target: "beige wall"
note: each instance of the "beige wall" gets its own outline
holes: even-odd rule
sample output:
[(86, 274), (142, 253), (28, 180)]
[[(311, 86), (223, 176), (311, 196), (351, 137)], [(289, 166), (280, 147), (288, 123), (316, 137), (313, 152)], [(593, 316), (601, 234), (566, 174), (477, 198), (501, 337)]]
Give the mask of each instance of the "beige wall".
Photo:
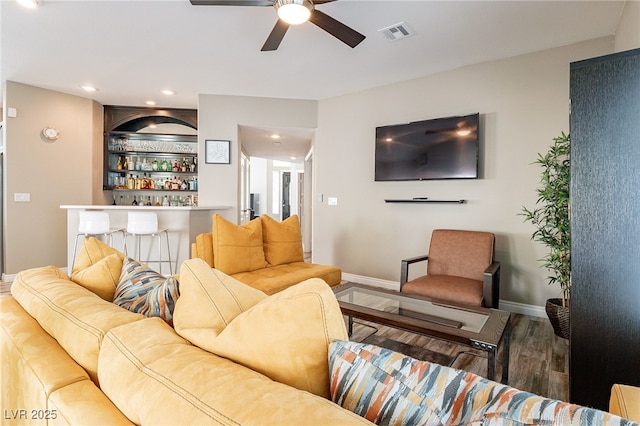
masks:
[[(238, 138), (238, 126), (243, 125), (251, 126), (313, 128), (317, 127), (317, 101), (214, 95), (200, 95), (198, 109), (199, 139), (199, 201), (200, 205), (229, 205), (234, 207), (224, 215), (234, 221), (239, 221), (240, 150)], [(204, 144), (207, 139), (231, 140), (231, 165), (205, 164)]]
[[(347, 273), (398, 282), (401, 259), (426, 253), (433, 228), (454, 228), (492, 231), (497, 235), (496, 256), (502, 263), (501, 298), (512, 302), (542, 306), (547, 298), (559, 296), (559, 289), (547, 287), (546, 275), (536, 260), (544, 255), (544, 247), (529, 240), (534, 227), (523, 223), (519, 213), (523, 205), (534, 206), (540, 169), (529, 164), (563, 131), (568, 132), (569, 62), (610, 53), (614, 47), (611, 37), (565, 47), (467, 67), (453, 71), (321, 101), (314, 154), (316, 195), (323, 194), (325, 202), (315, 205), (313, 260), (339, 266)], [(374, 146), (376, 126), (470, 113), (481, 113), (481, 159), (483, 178), (470, 181), (374, 182)], [(468, 199), (468, 204), (385, 204), (384, 198), (410, 198), (424, 196), (434, 199)], [(338, 206), (327, 206), (327, 197), (338, 197)]]
[(631, 1), (626, 1), (624, 9), (616, 32), (615, 41), (615, 50), (616, 52), (628, 50), (636, 48), (640, 48), (640, 1), (636, 0)]
[[(8, 81), (5, 90), (6, 108), (17, 108), (17, 118), (7, 118), (5, 146), (4, 186), (4, 274), (14, 274), (24, 269), (46, 265), (66, 266), (66, 212), (58, 207), (62, 204), (89, 204), (95, 201), (91, 193), (101, 194), (101, 180), (95, 181), (97, 173), (101, 173), (102, 125), (102, 108), (92, 100)], [(41, 136), (41, 130), (47, 126), (53, 126), (60, 131), (60, 138), (54, 142), (49, 142)], [(29, 193), (31, 201), (27, 203), (14, 202), (14, 193)]]

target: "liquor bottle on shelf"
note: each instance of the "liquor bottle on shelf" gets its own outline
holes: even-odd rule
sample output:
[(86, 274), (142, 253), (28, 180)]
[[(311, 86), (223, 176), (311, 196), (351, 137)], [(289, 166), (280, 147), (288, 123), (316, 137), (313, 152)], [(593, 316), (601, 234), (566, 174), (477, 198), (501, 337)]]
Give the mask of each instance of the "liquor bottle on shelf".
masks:
[(117, 170), (122, 170), (123, 168), (123, 164), (122, 157), (118, 156), (118, 159), (116, 167)]
[(151, 197), (149, 196), (148, 195), (147, 200), (145, 204), (147, 206), (152, 206)]
[(168, 206), (170, 205), (168, 197), (165, 195), (163, 199), (162, 206)]
[(136, 201), (136, 197), (135, 194), (133, 200), (132, 204), (133, 206), (137, 206), (138, 204), (137, 199)]
[(190, 164), (190, 172), (194, 173), (196, 171), (197, 163), (197, 158), (195, 157), (193, 157)]

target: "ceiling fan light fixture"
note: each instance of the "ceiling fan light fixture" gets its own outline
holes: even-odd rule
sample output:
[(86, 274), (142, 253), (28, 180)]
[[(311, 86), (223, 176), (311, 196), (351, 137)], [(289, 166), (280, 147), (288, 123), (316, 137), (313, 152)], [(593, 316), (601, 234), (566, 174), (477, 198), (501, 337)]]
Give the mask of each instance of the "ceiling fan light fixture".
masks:
[(26, 8), (33, 9), (37, 8), (39, 5), (39, 1), (37, 0), (17, 0), (18, 4)]
[(297, 25), (306, 22), (309, 18), (314, 7), (312, 2), (309, 0), (275, 0), (274, 6), (280, 19), (291, 25)]

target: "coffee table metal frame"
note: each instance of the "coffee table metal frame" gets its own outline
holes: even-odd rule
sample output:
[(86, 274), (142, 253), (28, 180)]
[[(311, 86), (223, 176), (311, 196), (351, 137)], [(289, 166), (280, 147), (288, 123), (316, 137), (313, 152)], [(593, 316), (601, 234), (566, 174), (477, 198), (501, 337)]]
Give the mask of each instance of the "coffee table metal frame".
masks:
[[(353, 317), (435, 338), (466, 346), (487, 352), (488, 367), (487, 372), (487, 378), (495, 381), (498, 346), (503, 343), (501, 383), (507, 384), (508, 379), (510, 335), (511, 331), (510, 313), (496, 309), (483, 308), (441, 303), (419, 296), (356, 283), (346, 283), (334, 288), (342, 313), (348, 317), (348, 332), (351, 337), (353, 324)], [(340, 296), (347, 296), (350, 291), (361, 289), (381, 297), (392, 296), (395, 300), (399, 297), (415, 300), (423, 300), (431, 304), (457, 310), (470, 312), (488, 316), (479, 332), (465, 330), (456, 326), (455, 321), (445, 318), (431, 318), (427, 314), (418, 319), (415, 314), (411, 316), (385, 311), (340, 300)]]

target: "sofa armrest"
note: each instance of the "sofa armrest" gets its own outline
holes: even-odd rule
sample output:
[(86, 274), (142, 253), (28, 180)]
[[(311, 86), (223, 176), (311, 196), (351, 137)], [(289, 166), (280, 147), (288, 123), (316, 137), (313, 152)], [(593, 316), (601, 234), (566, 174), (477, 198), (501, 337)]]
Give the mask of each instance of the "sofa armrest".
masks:
[(635, 422), (640, 422), (640, 387), (628, 386), (629, 385), (614, 384), (612, 387), (611, 392), (609, 408), (610, 413)]
[(200, 258), (204, 260), (210, 267), (214, 267), (213, 240), (213, 233), (203, 233), (198, 235), (197, 235), (195, 243), (192, 244), (192, 258)]
[(411, 264), (420, 262), (428, 260), (428, 255), (423, 255), (401, 260), (401, 270), (400, 287), (400, 291), (404, 285), (408, 280), (408, 271)]

